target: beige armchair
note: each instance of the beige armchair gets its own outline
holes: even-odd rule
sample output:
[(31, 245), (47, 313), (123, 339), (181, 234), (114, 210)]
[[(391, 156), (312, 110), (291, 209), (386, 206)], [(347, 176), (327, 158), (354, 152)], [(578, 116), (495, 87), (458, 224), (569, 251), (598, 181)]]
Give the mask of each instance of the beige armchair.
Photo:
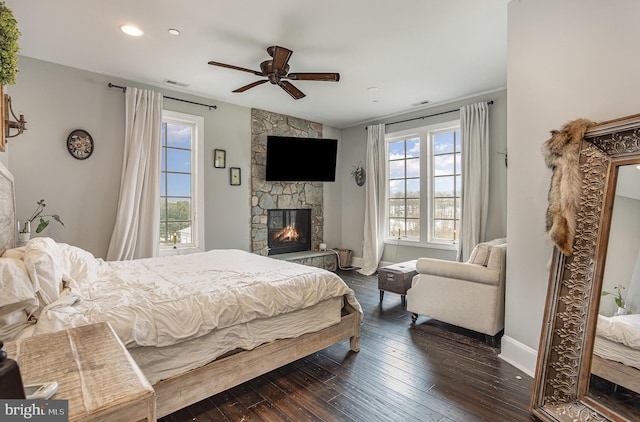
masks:
[(407, 310), (412, 313), (412, 321), (415, 323), (419, 314), (474, 331), (485, 334), (488, 342), (494, 347), (496, 343), (496, 335), (504, 329), (504, 300), (506, 253), (506, 237), (478, 244), (472, 252), (469, 259), (466, 263), (426, 258), (417, 259), (416, 269), (418, 273), (412, 280), (412, 287), (406, 292)]

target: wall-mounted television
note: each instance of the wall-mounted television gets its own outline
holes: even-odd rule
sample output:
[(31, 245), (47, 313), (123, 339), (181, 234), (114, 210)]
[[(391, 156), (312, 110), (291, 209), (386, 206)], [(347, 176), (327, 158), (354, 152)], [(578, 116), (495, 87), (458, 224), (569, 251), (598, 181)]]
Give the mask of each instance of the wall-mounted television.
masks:
[(266, 165), (266, 181), (286, 181), (291, 182), (314, 181), (318, 182), (335, 181), (335, 177), (337, 154), (337, 139), (311, 138), (276, 136), (267, 136)]

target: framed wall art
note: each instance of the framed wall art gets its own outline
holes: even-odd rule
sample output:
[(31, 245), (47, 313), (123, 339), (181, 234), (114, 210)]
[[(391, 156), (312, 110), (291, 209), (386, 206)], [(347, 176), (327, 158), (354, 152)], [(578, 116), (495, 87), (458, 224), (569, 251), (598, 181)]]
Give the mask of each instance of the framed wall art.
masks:
[(230, 170), (230, 185), (235, 186), (241, 185), (241, 169), (237, 167), (231, 167)]
[(225, 168), (226, 166), (226, 151), (221, 149), (214, 149), (213, 158), (213, 163), (215, 168)]

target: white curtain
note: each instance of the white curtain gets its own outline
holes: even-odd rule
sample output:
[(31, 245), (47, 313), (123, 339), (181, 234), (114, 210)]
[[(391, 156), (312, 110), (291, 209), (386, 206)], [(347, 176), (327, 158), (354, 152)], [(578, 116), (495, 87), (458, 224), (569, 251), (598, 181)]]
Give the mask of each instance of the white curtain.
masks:
[(363, 265), (359, 272), (365, 275), (372, 275), (376, 271), (384, 249), (384, 215), (386, 192), (385, 177), (386, 179), (385, 160), (385, 124), (367, 126), (367, 144), (365, 170), (366, 178), (364, 232)]
[(461, 140), (462, 144), (461, 155), (462, 165), (461, 222), (457, 259), (461, 261), (467, 261), (472, 250), (478, 242), (485, 241), (488, 209), (489, 181), (489, 106), (485, 101), (464, 106), (460, 110)]
[(152, 91), (127, 87), (125, 110), (126, 115), (124, 152), (119, 201), (115, 223), (107, 255), (107, 260), (126, 260), (156, 256), (159, 250), (159, 232), (160, 218), (159, 213), (162, 109), (163, 100), (162, 94)]

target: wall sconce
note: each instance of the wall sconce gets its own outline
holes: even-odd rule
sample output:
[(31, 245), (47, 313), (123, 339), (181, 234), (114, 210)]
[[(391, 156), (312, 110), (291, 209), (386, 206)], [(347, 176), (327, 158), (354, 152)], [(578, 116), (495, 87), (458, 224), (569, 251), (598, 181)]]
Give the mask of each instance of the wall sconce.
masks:
[[(23, 114), (20, 114), (19, 119), (12, 110), (12, 101), (10, 96), (4, 93), (4, 87), (0, 87), (0, 94), (2, 98), (0, 102), (0, 151), (4, 152), (6, 149), (6, 139), (15, 137), (23, 133), (26, 129), (26, 121)], [(12, 135), (11, 130), (16, 130)], [(12, 117), (15, 120), (11, 120)]]
[[(7, 113), (5, 117), (5, 138), (10, 138), (15, 137), (23, 133), (24, 130), (26, 130), (26, 121), (21, 113), (19, 119), (12, 110), (12, 101), (11, 97), (5, 94), (5, 109)], [(11, 129), (16, 129), (18, 131), (11, 135), (10, 132)], [(10, 120), (11, 116), (15, 121)]]

